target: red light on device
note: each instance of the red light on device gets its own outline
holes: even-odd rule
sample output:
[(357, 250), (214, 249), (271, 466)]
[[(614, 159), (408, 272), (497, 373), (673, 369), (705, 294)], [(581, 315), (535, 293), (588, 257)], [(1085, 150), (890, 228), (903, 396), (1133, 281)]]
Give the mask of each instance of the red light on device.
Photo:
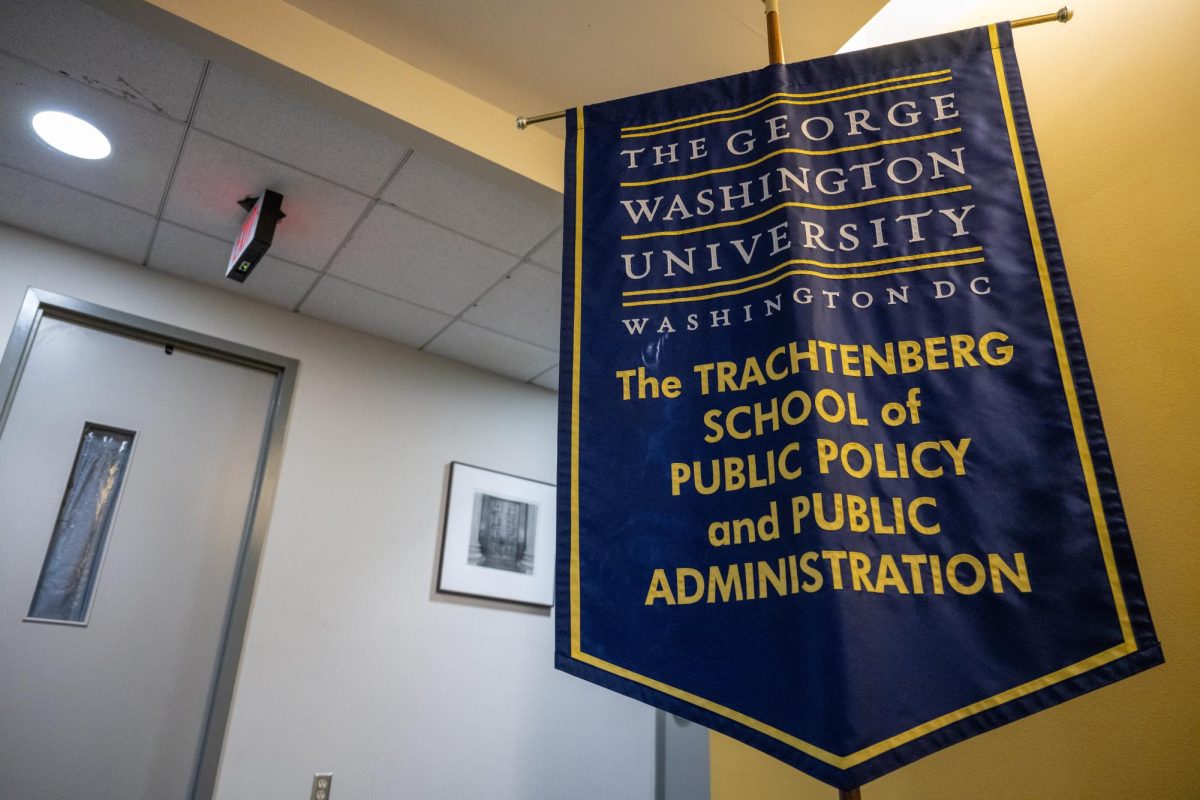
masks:
[(281, 211), (282, 197), (279, 193), (266, 189), (253, 205), (236, 240), (227, 266), (226, 277), (243, 283), (270, 247), (277, 222), (285, 216)]

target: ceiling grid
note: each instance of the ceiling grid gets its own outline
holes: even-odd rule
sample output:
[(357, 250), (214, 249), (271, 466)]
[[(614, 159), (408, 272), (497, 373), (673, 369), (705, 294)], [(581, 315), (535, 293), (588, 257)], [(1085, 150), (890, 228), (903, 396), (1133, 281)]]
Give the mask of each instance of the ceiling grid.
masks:
[[(554, 390), (557, 386), (562, 238), (560, 210), (545, 192), (517, 193), (528, 179), (440, 138), (422, 139), (412, 129), (382, 124), (356, 96), (318, 91), (313, 80), (270, 61), (238, 60), (228, 41), (207, 31), (186, 40), (198, 53), (125, 20), (133, 0), (0, 0), (0, 221), (206, 285)], [(706, 0), (696, 6), (623, 0), (569, 8), (556, 0), (520, 0), (497, 15), (489, 0), (467, 0), (457, 15), (445, 16), (437, 4), (366, 0), (286, 0), (289, 4), (365, 45), (396, 56), (444, 84), (450, 96), (528, 114), (761, 67), (764, 57), (760, 4), (743, 0)], [(225, 262), (245, 214), (236, 202), (268, 189), (282, 193), (285, 214), (272, 249), (245, 284), (224, 279)], [(45, 108), (73, 111), (107, 132), (114, 154), (100, 162), (79, 162), (34, 141), (28, 119)], [(880, 7), (884, 0), (848, 0), (788, 28), (785, 46), (792, 57), (831, 52)], [(721, 38), (722, 48), (697, 46)], [(177, 30), (150, 25), (174, 38)]]
[(184, 133), (177, 153), (159, 203), (153, 229), (143, 257), (140, 263), (144, 266), (148, 265), (151, 253), (158, 231), (169, 194), (170, 188), (174, 181), (192, 123), (204, 84), (211, 62), (206, 60), (202, 68), (193, 99), (188, 111)]
[[(560, 224), (555, 215), (495, 186), (208, 59), (196, 55), (75, 0), (0, 0), (0, 106), (8, 119), (0, 120), (0, 220), (136, 263), (552, 389), (558, 342), (540, 333), (557, 327), (557, 273), (546, 265), (545, 247), (555, 241)], [(244, 285), (223, 278), (225, 260), (245, 213), (236, 203), (269, 187), (284, 194), (284, 213), (272, 250)], [(34, 141), (27, 120), (35, 105), (70, 110), (93, 119), (113, 140), (114, 152), (105, 166), (77, 162)], [(368, 252), (353, 252), (370, 218), (387, 214)], [(516, 281), (534, 288), (535, 295), (517, 301), (499, 288)], [(355, 269), (351, 255), (379, 264), (379, 269)], [(529, 270), (547, 279), (529, 280)]]

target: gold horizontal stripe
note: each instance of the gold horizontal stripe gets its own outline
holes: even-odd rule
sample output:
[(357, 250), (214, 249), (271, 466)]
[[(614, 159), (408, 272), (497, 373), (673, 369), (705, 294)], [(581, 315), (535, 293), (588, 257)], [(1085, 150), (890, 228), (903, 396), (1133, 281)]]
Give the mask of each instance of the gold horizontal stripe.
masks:
[(906, 200), (937, 196), (971, 190), (973, 185), (967, 185), (911, 194), (891, 196), (845, 204), (818, 204), (799, 201), (786, 201), (764, 211), (746, 218), (680, 230), (662, 231), (623, 235), (621, 240), (637, 240), (657, 237), (676, 236), (741, 225), (758, 220), (784, 208), (791, 207), (819, 210), (844, 210)]
[(920, 271), (955, 267), (983, 263), (985, 258), (977, 258), (957, 261), (941, 262), (867, 272), (833, 274), (825, 273), (814, 270), (800, 269), (790, 270), (767, 281), (754, 285), (732, 290), (704, 295), (646, 300), (622, 303), (624, 307), (671, 304), (700, 301), (743, 294), (771, 286), (791, 277), (804, 275), (833, 280), (843, 280), (859, 278), (866, 278)]
[(707, 290), (759, 280), (794, 265), (802, 264), (833, 269), (846, 269), (953, 256), (981, 252), (982, 246), (939, 251), (918, 254), (855, 262), (825, 262), (809, 259), (791, 259), (761, 272), (732, 279), (691, 286), (627, 291), (622, 293), (624, 297), (628, 297)]
[(940, 131), (824, 150), (810, 150), (798, 148), (781, 148), (752, 161), (746, 163), (678, 176), (639, 181), (621, 182), (620, 186), (624, 188), (639, 187), (692, 179), (710, 175), (730, 172), (755, 166), (778, 156), (789, 154), (813, 156), (824, 156), (928, 139), (959, 133), (962, 128), (953, 128)]
[(830, 95), (885, 84), (951, 74), (950, 68), (937, 71), (901, 76), (831, 89), (805, 93), (797, 93), (777, 92), (745, 105), (739, 107), (713, 111), (675, 119), (633, 126), (627, 126), (620, 129), (622, 133), (662, 127), (704, 118), (743, 111), (777, 98), (809, 98)]
[(722, 122), (734, 121), (748, 117), (773, 106), (785, 105), (804, 106), (833, 102), (904, 89), (915, 88), (949, 81), (953, 78), (948, 76), (934, 79), (878, 88), (864, 91), (810, 100), (800, 100), (778, 99), (762, 103), (757, 107), (743, 113), (687, 123), (658, 130), (620, 134), (622, 139), (645, 137)]

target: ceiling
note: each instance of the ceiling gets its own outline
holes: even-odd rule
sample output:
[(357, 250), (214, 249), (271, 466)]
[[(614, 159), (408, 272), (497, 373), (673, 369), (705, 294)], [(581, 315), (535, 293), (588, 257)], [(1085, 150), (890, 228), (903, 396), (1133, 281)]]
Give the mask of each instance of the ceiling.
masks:
[[(340, 115), (309, 99), (212, 61), (76, 0), (0, 0), (0, 221), (367, 333), (553, 390), (557, 388), (561, 223), (558, 203), (540, 203)], [(450, 17), (444, 4), (414, 0), (293, 0), (293, 4), (500, 106), (531, 113), (757, 67), (764, 49), (758, 2), (619, 2), (577, 5), (530, 0), (504, 4), (505, 15), (483, 0), (461, 0)], [(225, 262), (245, 213), (236, 201), (268, 188), (282, 193), (285, 213), (271, 251), (243, 285), (223, 278)], [(55, 152), (34, 137), (28, 119), (46, 107), (74, 112), (106, 131), (115, 150), (105, 161), (85, 162)], [(818, 26), (834, 49), (883, 3), (848, 0)], [(696, 47), (724, 34), (729, 47)]]
[[(761, 0), (515, 0), (501, 4), (488, 0), (352, 0), (286, 0), (293, 5), (517, 115), (533, 115), (757, 69), (767, 63), (764, 9)], [(784, 51), (790, 61), (831, 54), (887, 3), (882, 0), (782, 0)]]

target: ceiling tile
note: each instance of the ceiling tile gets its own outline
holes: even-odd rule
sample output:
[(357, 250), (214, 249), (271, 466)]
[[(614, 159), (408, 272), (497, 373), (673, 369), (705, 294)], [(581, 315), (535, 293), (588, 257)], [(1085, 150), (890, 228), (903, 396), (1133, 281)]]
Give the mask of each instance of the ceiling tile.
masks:
[(240, 283), (225, 277), (225, 270), (232, 246), (232, 242), (189, 230), (171, 223), (163, 222), (157, 231), (149, 259), (151, 267), (290, 310), (297, 304), (320, 275), (315, 271), (267, 256), (257, 265), (245, 282)]
[[(0, 159), (21, 169), (151, 213), (157, 213), (185, 127), (163, 116), (134, 107), (111, 96), (93, 91), (60, 75), (50, 73), (0, 54), (0, 144)], [(35, 135), (30, 121), (34, 113), (46, 109), (67, 111), (88, 120), (106, 134), (112, 145), (113, 153), (104, 159), (90, 161), (69, 156), (51, 148)]]
[(214, 64), (207, 75), (193, 125), (208, 132), (374, 197), (407, 150), (405, 146), (303, 102), (296, 97)]
[(475, 300), (515, 265), (516, 258), (382, 204), (377, 204), (333, 262), (330, 272), (364, 286), (427, 307), (456, 315)]
[(558, 274), (527, 263), (521, 265), (480, 298), (462, 317), (468, 321), (501, 333), (530, 342), (554, 351), (559, 350), (559, 323), (561, 299), (561, 282)]
[(530, 260), (540, 265), (557, 271), (561, 271), (563, 259), (563, 232), (561, 228), (541, 245), (529, 256)]
[(459, 320), (455, 322), (423, 349), (428, 352), (521, 380), (529, 381), (556, 363), (558, 357), (555, 352), (507, 337)]
[(283, 194), (283, 210), (287, 216), (277, 226), (272, 251), (277, 257), (309, 267), (323, 268), (370, 201), (365, 197), (193, 129), (188, 135), (164, 212), (164, 218), (223, 239), (235, 238), (246, 213), (236, 202), (247, 196), (257, 196), (266, 188)]
[(393, 340), (418, 348), (452, 321), (452, 317), (407, 303), (389, 296), (360, 287), (334, 277), (324, 276), (299, 310), (304, 314)]
[(149, 244), (155, 222), (151, 216), (0, 165), (0, 221), (136, 263), (141, 263)]
[[(408, 63), (516, 115), (553, 111), (760, 68), (768, 63), (763, 5), (753, 0), (605, 0), (601, 2), (563, 2), (559, 0), (529, 0), (500, 4), (493, 0), (458, 0), (447, 15), (444, 3), (391, 0), (288, 0), (290, 4), (386, 52), (401, 54)], [(791, 61), (830, 54), (880, 9), (887, 0), (816, 1), (783, 3), (783, 49)], [(977, 2), (943, 0), (943, 6), (921, 2), (932, 16), (939, 7), (978, 6)], [(557, 121), (540, 127), (562, 130)]]
[(538, 206), (506, 190), (428, 157), (418, 152), (411, 157), (385, 190), (382, 199), (510, 253), (524, 256), (561, 221), (559, 212)]
[(535, 385), (557, 392), (559, 380), (559, 369), (557, 366), (553, 369), (549, 370), (536, 378), (531, 382)]
[(0, 0), (0, 49), (98, 90), (148, 109), (161, 112), (179, 121), (185, 121), (203, 68), (203, 59), (75, 0)]

